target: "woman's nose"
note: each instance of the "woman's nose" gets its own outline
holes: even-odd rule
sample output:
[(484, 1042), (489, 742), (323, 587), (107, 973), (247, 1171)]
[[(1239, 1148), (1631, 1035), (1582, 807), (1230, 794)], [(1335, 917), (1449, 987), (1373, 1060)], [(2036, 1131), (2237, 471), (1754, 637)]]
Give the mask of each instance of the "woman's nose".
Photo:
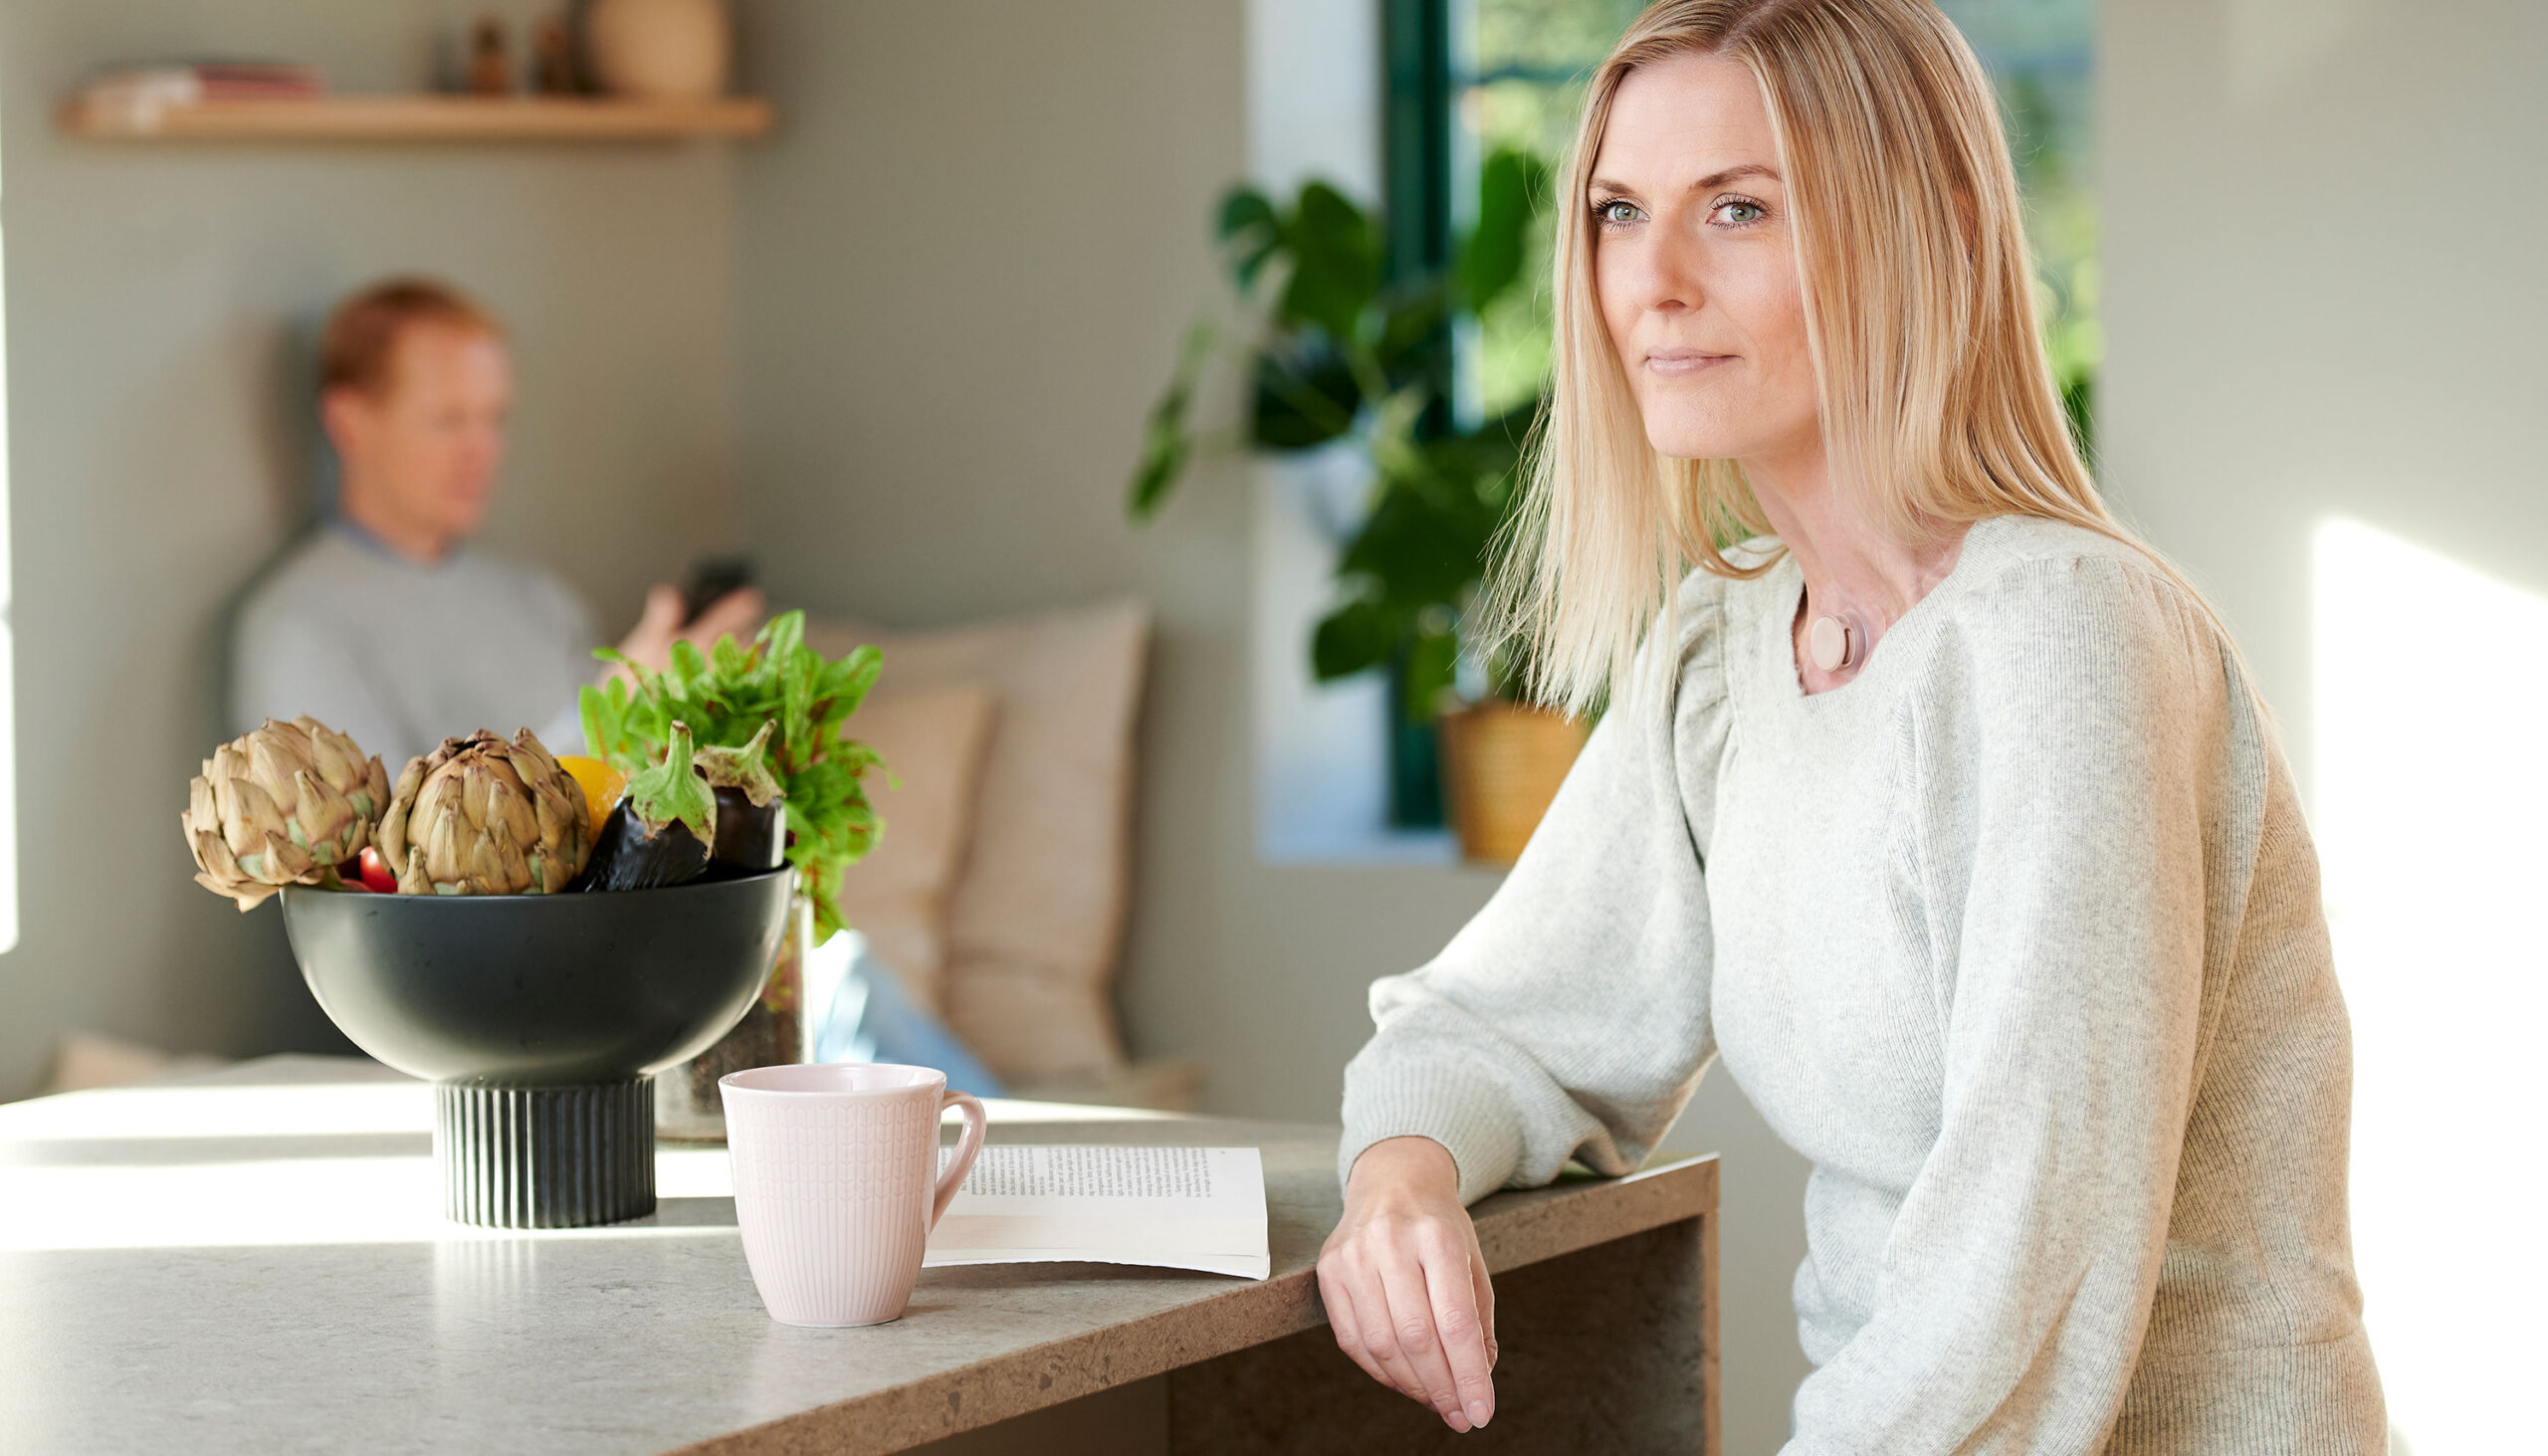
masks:
[(1648, 312), (1671, 313), (1695, 311), (1703, 305), (1704, 292), (1696, 271), (1679, 249), (1666, 242), (1659, 242), (1645, 251), (1637, 283), (1639, 302)]

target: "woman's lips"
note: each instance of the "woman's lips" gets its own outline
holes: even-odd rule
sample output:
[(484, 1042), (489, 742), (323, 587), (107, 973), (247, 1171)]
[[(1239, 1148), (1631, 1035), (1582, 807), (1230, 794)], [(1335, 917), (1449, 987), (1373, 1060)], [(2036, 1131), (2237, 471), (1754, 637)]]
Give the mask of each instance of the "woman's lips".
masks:
[(1648, 351), (1645, 356), (1646, 367), (1653, 373), (1669, 376), (1693, 375), (1730, 361), (1737, 356), (1709, 353), (1694, 349), (1657, 349)]

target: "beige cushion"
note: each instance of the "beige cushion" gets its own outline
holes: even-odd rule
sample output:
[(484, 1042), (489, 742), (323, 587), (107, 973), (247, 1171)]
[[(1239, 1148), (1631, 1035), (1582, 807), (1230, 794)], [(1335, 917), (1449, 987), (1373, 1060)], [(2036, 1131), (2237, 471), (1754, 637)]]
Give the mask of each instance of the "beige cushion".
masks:
[(982, 765), (971, 845), (949, 907), (947, 961), (940, 982), (939, 1009), (953, 1030), (1006, 1081), (1024, 1084), (1109, 1075), (1123, 1064), (1109, 993), (1122, 936), (1129, 873), (1133, 740), (1148, 640), (1147, 609), (1125, 603), (933, 632), (884, 633), (845, 623), (810, 624), (807, 641), (835, 656), (861, 641), (879, 645), (886, 661), (873, 701), (881, 707), (906, 694), (953, 684), (984, 685), (996, 699)]
[(223, 1059), (195, 1054), (177, 1054), (100, 1034), (72, 1031), (57, 1043), (54, 1061), (42, 1089), (44, 1095), (160, 1082), (228, 1065)]
[(940, 1012), (949, 906), (973, 833), (976, 787), (994, 706), (991, 691), (976, 683), (874, 696), (851, 720), (846, 730), (881, 753), (891, 773), (868, 776), (868, 794), (887, 827), (870, 854), (845, 875), (838, 901), (848, 922), (867, 936), (872, 950), (895, 974), (913, 1003)]
[(1009, 1096), (1024, 1100), (1174, 1112), (1193, 1112), (1204, 1078), (1202, 1063), (1189, 1059), (1164, 1059), (1133, 1063), (1105, 1076), (1009, 1088)]

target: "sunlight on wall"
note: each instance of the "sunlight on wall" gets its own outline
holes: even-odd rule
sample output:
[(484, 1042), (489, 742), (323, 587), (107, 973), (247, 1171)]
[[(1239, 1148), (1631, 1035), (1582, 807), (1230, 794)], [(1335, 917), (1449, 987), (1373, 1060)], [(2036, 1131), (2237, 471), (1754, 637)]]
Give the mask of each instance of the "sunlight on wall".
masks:
[(15, 947), (19, 936), (14, 732), (14, 636), (8, 524), (9, 477), (9, 439), (7, 423), (6, 310), (4, 289), (0, 289), (0, 952)]
[(2534, 665), (2548, 634), (2548, 601), (2369, 526), (2334, 519), (2320, 524), (2314, 549), (2316, 827), (2339, 973), (2351, 1013), (2356, 1051), (2352, 1209), (2367, 1320), (2395, 1425), (2421, 1456), (2510, 1450), (2535, 1420), (2528, 1394), (2542, 1348), (2535, 1313), (2548, 1299), (2548, 1274), (2529, 1250), (2529, 1232), (2548, 1185), (2538, 1154), (2538, 1028), (2548, 1017), (2548, 953), (2539, 907), (2548, 889), (2548, 681)]

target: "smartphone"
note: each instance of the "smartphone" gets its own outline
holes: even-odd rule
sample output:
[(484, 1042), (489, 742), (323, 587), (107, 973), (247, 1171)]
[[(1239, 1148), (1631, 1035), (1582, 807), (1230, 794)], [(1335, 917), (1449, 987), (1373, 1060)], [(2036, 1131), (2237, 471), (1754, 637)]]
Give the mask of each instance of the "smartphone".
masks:
[(729, 594), (752, 584), (754, 575), (752, 559), (746, 555), (703, 557), (694, 562), (685, 587), (686, 623), (695, 622), (708, 607)]

